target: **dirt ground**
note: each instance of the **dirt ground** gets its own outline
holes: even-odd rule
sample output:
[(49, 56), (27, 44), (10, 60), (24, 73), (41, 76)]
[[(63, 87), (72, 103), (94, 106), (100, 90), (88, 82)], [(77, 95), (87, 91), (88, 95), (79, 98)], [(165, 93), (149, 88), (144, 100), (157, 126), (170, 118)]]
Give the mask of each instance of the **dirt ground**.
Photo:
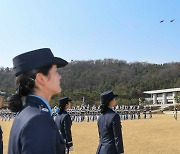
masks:
[[(130, 120), (122, 121), (122, 126), (125, 154), (180, 154), (180, 149), (179, 147), (180, 143), (180, 120), (174, 120), (173, 115), (169, 115), (161, 114), (162, 115), (155, 114), (152, 119), (147, 118), (147, 119), (134, 120)], [(72, 130), (74, 145), (74, 151), (69, 154), (95, 154), (98, 144), (98, 137), (97, 122), (83, 122), (81, 123), (73, 122)], [(3, 132), (4, 150), (4, 154), (8, 153), (7, 152), (9, 134), (11, 125), (12, 125), (12, 121), (8, 122), (0, 121), (0, 126), (1, 124)]]

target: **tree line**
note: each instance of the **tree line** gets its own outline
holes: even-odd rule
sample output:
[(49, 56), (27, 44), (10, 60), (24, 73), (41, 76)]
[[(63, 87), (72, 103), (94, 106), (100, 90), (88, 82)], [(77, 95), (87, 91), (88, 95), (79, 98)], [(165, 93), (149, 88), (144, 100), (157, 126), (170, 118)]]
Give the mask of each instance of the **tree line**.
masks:
[[(114, 59), (106, 59), (102, 60), (76, 61), (72, 61), (65, 67), (59, 69), (59, 72), (62, 77), (61, 84), (62, 89), (62, 93), (52, 98), (51, 106), (57, 104), (58, 99), (62, 96), (69, 96), (73, 101), (74, 105), (79, 105), (83, 103), (83, 99), (85, 104), (96, 105), (100, 104), (100, 99), (99, 95), (104, 91), (108, 90), (112, 90), (119, 95), (117, 102), (121, 104), (130, 105), (134, 105), (139, 103), (139, 99), (144, 100), (145, 94), (144, 96), (143, 91), (156, 90), (160, 89), (173, 88), (178, 88), (180, 84), (180, 62), (176, 62), (160, 64), (153, 64), (145, 62), (137, 62), (127, 63), (126, 61)], [(9, 93), (15, 93), (15, 78), (13, 74), (12, 68), (6, 68), (0, 67), (0, 90), (5, 91)]]

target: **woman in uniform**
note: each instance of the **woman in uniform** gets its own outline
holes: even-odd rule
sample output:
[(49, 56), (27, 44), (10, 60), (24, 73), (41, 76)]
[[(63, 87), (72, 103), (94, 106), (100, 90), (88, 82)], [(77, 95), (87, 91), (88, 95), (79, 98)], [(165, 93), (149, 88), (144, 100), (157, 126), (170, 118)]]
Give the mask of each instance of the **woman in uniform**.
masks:
[(71, 101), (68, 97), (64, 97), (60, 99), (58, 104), (59, 110), (59, 112), (55, 119), (56, 125), (57, 123), (58, 128), (64, 139), (66, 143), (66, 150), (68, 154), (70, 152), (68, 151), (73, 151), (74, 148), (73, 147), (72, 137), (71, 130), (72, 123), (70, 115), (67, 113), (67, 109), (71, 108), (70, 107), (70, 103), (72, 100)]
[(115, 97), (119, 96), (114, 94), (112, 91), (106, 91), (100, 95), (101, 103), (100, 110), (101, 114), (98, 120), (99, 141), (100, 142), (97, 150), (97, 154), (120, 154), (124, 153), (123, 142), (121, 128), (121, 124), (119, 115), (111, 109), (116, 105), (116, 102)]
[(61, 92), (60, 82), (61, 78), (58, 72), (58, 67), (63, 67), (68, 64), (65, 60), (54, 56), (49, 48), (43, 48), (24, 53), (17, 56), (13, 59), (13, 70), (15, 74), (16, 78), (16, 85), (17, 89), (15, 94), (11, 96), (9, 100), (10, 102), (9, 106), (12, 111), (17, 113), (12, 126), (9, 141), (8, 154), (65, 154), (65, 144), (52, 117), (52, 112), (50, 107), (49, 102), (52, 96)]

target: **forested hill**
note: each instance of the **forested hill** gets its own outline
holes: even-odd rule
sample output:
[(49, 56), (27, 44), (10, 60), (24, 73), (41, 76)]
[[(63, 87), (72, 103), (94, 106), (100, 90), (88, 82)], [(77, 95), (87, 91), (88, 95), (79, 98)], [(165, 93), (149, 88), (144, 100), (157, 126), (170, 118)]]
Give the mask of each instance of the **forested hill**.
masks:
[[(103, 59), (105, 60), (87, 61), (73, 61), (64, 68), (58, 69), (62, 77), (61, 83), (62, 87), (62, 95), (67, 95), (77, 102), (82, 103), (82, 98), (84, 95), (85, 102), (91, 104), (99, 102), (99, 94), (103, 91), (112, 89), (116, 93), (119, 95), (118, 102), (124, 103), (131, 102), (131, 104), (136, 104), (141, 96), (143, 100), (143, 91), (161, 89), (172, 88), (176, 88), (180, 87), (180, 62), (176, 63), (157, 64), (153, 64), (141, 62), (127, 63), (126, 61), (111, 59)], [(14, 89), (14, 77), (11, 69), (7, 68), (0, 68), (0, 90), (5, 91), (12, 92)]]

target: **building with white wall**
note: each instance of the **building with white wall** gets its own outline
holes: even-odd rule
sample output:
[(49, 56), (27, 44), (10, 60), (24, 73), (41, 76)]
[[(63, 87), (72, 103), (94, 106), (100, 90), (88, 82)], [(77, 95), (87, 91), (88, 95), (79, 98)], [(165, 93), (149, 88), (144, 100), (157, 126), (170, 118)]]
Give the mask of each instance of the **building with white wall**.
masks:
[(176, 104), (177, 102), (177, 93), (180, 92), (180, 88), (172, 88), (170, 89), (155, 90), (149, 91), (144, 91), (143, 93), (148, 95), (150, 97), (145, 98), (146, 100), (154, 102), (152, 103), (155, 104)]

